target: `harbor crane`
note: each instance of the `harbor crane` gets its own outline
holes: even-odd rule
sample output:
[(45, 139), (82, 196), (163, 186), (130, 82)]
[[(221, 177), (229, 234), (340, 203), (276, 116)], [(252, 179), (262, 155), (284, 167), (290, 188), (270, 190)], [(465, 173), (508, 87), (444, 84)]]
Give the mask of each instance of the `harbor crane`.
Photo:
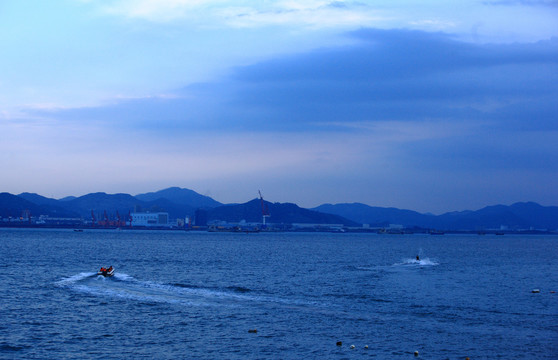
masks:
[(263, 226), (266, 226), (266, 218), (270, 217), (269, 210), (265, 203), (260, 190), (258, 190), (259, 195), (260, 197), (262, 212), (262, 222)]

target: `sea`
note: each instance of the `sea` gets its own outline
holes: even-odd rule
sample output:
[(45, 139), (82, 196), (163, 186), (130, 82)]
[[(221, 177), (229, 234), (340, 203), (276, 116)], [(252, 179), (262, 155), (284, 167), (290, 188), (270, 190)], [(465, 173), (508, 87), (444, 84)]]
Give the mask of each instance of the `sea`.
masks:
[[(24, 229), (0, 229), (0, 359), (467, 359), (558, 359), (558, 235), (409, 235), (338, 233), (223, 233), (171, 231)], [(96, 274), (99, 267), (115, 267), (115, 277), (105, 278)]]

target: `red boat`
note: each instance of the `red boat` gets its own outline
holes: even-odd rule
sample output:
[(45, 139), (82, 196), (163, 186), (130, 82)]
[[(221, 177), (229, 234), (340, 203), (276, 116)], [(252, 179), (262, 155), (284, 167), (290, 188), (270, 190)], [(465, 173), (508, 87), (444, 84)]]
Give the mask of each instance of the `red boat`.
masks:
[(114, 269), (111, 265), (109, 268), (101, 267), (99, 271), (98, 270), (97, 275), (101, 275), (105, 277), (110, 277), (114, 275)]

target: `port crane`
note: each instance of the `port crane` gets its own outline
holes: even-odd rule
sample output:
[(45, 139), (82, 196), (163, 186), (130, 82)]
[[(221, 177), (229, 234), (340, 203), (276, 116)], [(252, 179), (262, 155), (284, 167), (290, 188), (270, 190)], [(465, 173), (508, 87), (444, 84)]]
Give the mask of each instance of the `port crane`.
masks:
[(258, 190), (259, 195), (261, 204), (262, 212), (262, 222), (263, 226), (266, 226), (266, 218), (270, 217), (269, 210), (265, 203), (260, 190)]

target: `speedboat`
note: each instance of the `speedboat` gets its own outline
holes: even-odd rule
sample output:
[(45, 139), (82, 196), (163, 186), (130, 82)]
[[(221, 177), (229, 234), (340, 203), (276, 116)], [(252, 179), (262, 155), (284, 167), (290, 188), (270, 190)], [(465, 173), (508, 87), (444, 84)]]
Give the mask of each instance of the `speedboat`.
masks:
[(97, 273), (97, 275), (100, 275), (106, 277), (110, 277), (114, 275), (114, 268), (111, 266), (108, 268), (101, 267), (101, 268)]

